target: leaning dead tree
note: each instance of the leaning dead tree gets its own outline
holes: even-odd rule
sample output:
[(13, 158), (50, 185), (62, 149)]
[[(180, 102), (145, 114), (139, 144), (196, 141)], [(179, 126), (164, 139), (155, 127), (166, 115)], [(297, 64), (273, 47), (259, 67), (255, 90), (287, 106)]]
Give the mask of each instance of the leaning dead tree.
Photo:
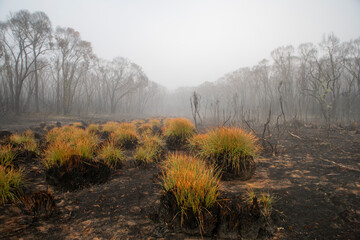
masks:
[(270, 103), (270, 105), (268, 115), (268, 116), (265, 123), (264, 124), (262, 134), (261, 136), (258, 135), (254, 129), (253, 129), (248, 121), (244, 119), (243, 120), (247, 126), (254, 134), (258, 136), (261, 141), (262, 141), (264, 147), (264, 149), (266, 144), (270, 146), (271, 152), (272, 155), (275, 156), (278, 150), (278, 141), (276, 138), (275, 143), (272, 143), (272, 135), (270, 130), (271, 114), (272, 108)]

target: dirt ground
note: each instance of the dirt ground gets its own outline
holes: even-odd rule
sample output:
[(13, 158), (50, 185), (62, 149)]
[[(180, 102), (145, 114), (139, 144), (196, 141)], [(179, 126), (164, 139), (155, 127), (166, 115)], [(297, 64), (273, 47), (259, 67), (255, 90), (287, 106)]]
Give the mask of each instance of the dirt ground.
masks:
[[(274, 198), (272, 219), (274, 224), (274, 234), (270, 239), (360, 239), (360, 132), (340, 129), (334, 129), (329, 133), (323, 129), (301, 127), (291, 135), (287, 132), (278, 139), (279, 153), (275, 156), (264, 153), (257, 160), (257, 169), (253, 178), (245, 182), (233, 180), (221, 182), (221, 189), (228, 192), (241, 193), (250, 188), (258, 192), (270, 193)], [(141, 168), (135, 166), (130, 160), (122, 169), (115, 170), (108, 182), (73, 192), (62, 192), (47, 185), (43, 167), (38, 160), (24, 163), (28, 181), (27, 187), (34, 190), (49, 190), (53, 192), (58, 210), (57, 214), (45, 219), (36, 219), (24, 213), (18, 204), (0, 206), (0, 239), (197, 239), (181, 233), (175, 233), (162, 224), (156, 221), (156, 213), (159, 206), (162, 190), (158, 181), (159, 167)]]

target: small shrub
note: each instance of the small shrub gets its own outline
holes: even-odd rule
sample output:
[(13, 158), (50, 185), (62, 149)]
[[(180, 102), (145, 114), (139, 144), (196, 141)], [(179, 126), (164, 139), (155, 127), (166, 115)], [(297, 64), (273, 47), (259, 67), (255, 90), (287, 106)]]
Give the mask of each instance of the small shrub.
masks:
[(196, 151), (198, 157), (208, 160), (227, 171), (238, 175), (242, 174), (244, 170), (254, 165), (253, 160), (259, 149), (258, 145), (256, 143), (256, 137), (251, 133), (246, 132), (239, 128), (227, 128), (223, 127), (221, 128), (217, 128), (203, 135), (197, 136), (190, 141), (192, 148), (198, 150)]
[(0, 165), (5, 166), (6, 166), (10, 165), (15, 158), (16, 157), (16, 153), (15, 152), (12, 148), (10, 144), (6, 145), (0, 145)]
[(19, 197), (21, 189), (21, 187), (24, 183), (24, 179), (23, 174), (21, 169), (15, 169), (11, 167), (7, 166), (0, 165), (0, 194), (1, 198), (0, 200), (2, 204), (4, 204), (9, 201), (15, 201), (20, 198)]
[(134, 157), (136, 161), (140, 164), (144, 164), (146, 165), (150, 163), (159, 162), (164, 152), (162, 145), (162, 140), (159, 136), (155, 135), (156, 136), (150, 135), (143, 135), (142, 146), (138, 147), (137, 149)]
[(177, 202), (177, 204), (183, 214), (190, 209), (195, 214), (200, 214), (205, 209), (209, 209), (216, 203), (219, 192), (219, 172), (214, 169), (213, 167), (209, 166), (203, 161), (194, 157), (190, 156), (174, 154), (168, 157), (164, 164), (162, 177), (164, 190), (173, 192)]
[(116, 167), (121, 166), (122, 162), (125, 160), (125, 156), (123, 151), (121, 149), (117, 148), (116, 147), (114, 143), (110, 141), (109, 141), (105, 143), (100, 150), (99, 155), (100, 159), (107, 165), (111, 167)]
[(177, 118), (175, 119), (166, 119), (165, 122), (163, 129), (163, 135), (164, 133), (166, 140), (167, 145), (168, 144), (169, 148), (176, 149), (182, 148), (185, 144), (187, 144), (189, 139), (194, 135), (195, 131), (195, 127), (193, 123), (189, 120), (185, 118)]
[(18, 134), (16, 133), (11, 136), (10, 137), (10, 142), (11, 144), (29, 151), (36, 151), (37, 145), (34, 135), (34, 134), (31, 130), (27, 130), (27, 131), (21, 134)]

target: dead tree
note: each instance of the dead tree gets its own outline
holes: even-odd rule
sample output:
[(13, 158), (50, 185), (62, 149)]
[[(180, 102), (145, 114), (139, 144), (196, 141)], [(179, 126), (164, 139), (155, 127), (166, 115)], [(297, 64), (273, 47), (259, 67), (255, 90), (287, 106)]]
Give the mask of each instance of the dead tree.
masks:
[[(271, 141), (272, 135), (273, 134), (271, 134), (269, 125), (271, 121), (271, 106), (270, 104), (268, 116), (266, 121), (264, 124), (262, 135), (263, 136), (259, 137), (262, 142), (263, 142), (263, 146), (265, 147), (266, 143), (270, 146), (272, 155), (275, 156), (277, 152), (278, 141), (277, 139), (274, 145)], [(245, 120), (243, 120), (249, 129), (256, 135), (257, 135), (255, 131), (251, 126), (249, 122), (244, 119)], [(268, 136), (266, 136), (266, 132), (268, 132)]]
[(195, 124), (196, 129), (198, 129), (198, 124), (197, 120), (199, 119), (201, 122), (201, 117), (199, 112), (200, 110), (200, 106), (201, 96), (194, 91), (191, 97), (190, 98), (190, 102), (192, 114)]

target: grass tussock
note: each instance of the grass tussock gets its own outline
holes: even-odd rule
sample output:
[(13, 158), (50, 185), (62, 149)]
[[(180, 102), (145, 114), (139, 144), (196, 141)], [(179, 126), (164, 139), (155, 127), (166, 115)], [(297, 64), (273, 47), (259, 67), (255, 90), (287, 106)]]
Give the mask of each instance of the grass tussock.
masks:
[(137, 126), (141, 125), (141, 124), (145, 123), (145, 121), (140, 119), (136, 119), (136, 120), (131, 121), (131, 123)]
[(119, 123), (119, 129), (124, 130), (130, 130), (135, 132), (136, 130), (136, 125), (132, 123), (128, 123), (124, 122), (123, 123)]
[(194, 214), (200, 214), (205, 209), (209, 209), (216, 203), (219, 193), (219, 172), (212, 167), (207, 165), (204, 161), (191, 156), (175, 154), (168, 157), (164, 164), (162, 177), (163, 183), (163, 187), (165, 191), (172, 191), (180, 208), (182, 213), (184, 213), (188, 210), (192, 210)]
[(208, 133), (196, 136), (190, 140), (190, 148), (194, 150), (198, 157), (209, 160), (220, 167), (225, 168), (232, 169), (235, 173), (239, 173), (246, 166), (248, 161), (252, 160), (256, 155), (259, 150), (256, 137), (251, 133), (245, 131), (240, 128), (235, 127), (231, 128), (221, 127), (223, 128), (217, 128), (208, 132)]
[(78, 127), (78, 128), (83, 127), (83, 123), (79, 122), (74, 122), (70, 124), (71, 126)]
[(0, 165), (5, 166), (9, 166), (15, 158), (16, 157), (16, 153), (13, 148), (12, 148), (10, 144), (6, 145), (0, 145)]
[(46, 133), (45, 138), (47, 142), (51, 144), (53, 142), (57, 141), (61, 141), (61, 140), (65, 141), (71, 137), (73, 131), (78, 131), (78, 129), (72, 126), (64, 126), (62, 127), (57, 127), (53, 128)]
[(161, 120), (159, 119), (150, 119), (149, 121), (149, 125), (150, 123), (153, 127), (157, 127), (160, 128), (161, 126)]
[(31, 130), (28, 130), (21, 134), (16, 133), (11, 135), (10, 138), (10, 144), (15, 145), (18, 147), (22, 148), (29, 151), (36, 151), (37, 147), (37, 145), (34, 134)]
[(138, 132), (141, 134), (145, 133), (146, 134), (152, 133), (153, 132), (153, 128), (152, 124), (148, 123), (144, 123), (140, 125), (138, 129)]
[(139, 147), (137, 149), (134, 157), (136, 161), (140, 164), (142, 164), (146, 165), (150, 163), (152, 163), (159, 162), (164, 153), (162, 140), (160, 136), (156, 135), (146, 134), (144, 134), (142, 140), (142, 145)]
[(93, 134), (99, 134), (100, 130), (100, 128), (99, 124), (89, 124), (87, 128), (86, 129), (87, 132)]
[(22, 185), (24, 184), (24, 177), (23, 173), (21, 169), (15, 169), (12, 167), (0, 165), (0, 195), (1, 199), (0, 200), (1, 204), (5, 204), (7, 202), (11, 201), (15, 201), (20, 198), (19, 197)]
[(190, 139), (189, 140), (188, 145), (190, 150), (195, 153), (201, 150), (204, 145), (206, 140), (207, 140), (208, 134), (196, 134)]
[(262, 212), (264, 216), (270, 216), (273, 209), (274, 198), (269, 194), (263, 193), (261, 195), (260, 201), (262, 205), (263, 209)]
[(262, 214), (266, 217), (270, 217), (271, 214), (273, 210), (273, 205), (275, 201), (274, 197), (269, 194), (270, 193), (265, 193), (263, 192), (259, 194), (255, 193), (256, 192), (252, 189), (248, 189), (245, 195), (245, 200), (250, 204), (252, 203), (254, 198), (258, 200), (257, 201), (260, 207), (261, 211)]
[(103, 162), (107, 165), (114, 168), (121, 165), (124, 160), (125, 160), (125, 156), (123, 150), (119, 148), (117, 148), (113, 142), (109, 141), (107, 141), (101, 148), (98, 155)]
[(98, 140), (96, 136), (82, 129), (72, 126), (67, 126), (60, 128), (55, 128), (48, 132), (46, 136), (46, 139), (49, 143), (48, 147), (45, 151), (45, 165), (48, 167), (55, 165), (61, 166), (66, 162), (74, 155), (78, 156), (84, 159), (91, 159), (94, 155)]
[(163, 129), (163, 133), (166, 139), (167, 144), (170, 146), (182, 146), (187, 143), (190, 138), (195, 134), (195, 127), (193, 123), (189, 120), (185, 118), (176, 118), (174, 119), (165, 119)]
[(129, 128), (119, 128), (112, 132), (110, 136), (110, 141), (112, 141), (117, 147), (121, 147), (128, 148), (126, 149), (132, 148), (137, 144), (138, 140), (138, 136), (135, 129)]
[(102, 131), (110, 132), (114, 132), (119, 126), (120, 123), (111, 121), (108, 122), (102, 125)]
[(152, 129), (153, 133), (157, 134), (161, 134), (161, 130), (162, 126), (161, 121), (160, 119), (151, 119), (147, 122), (152, 125)]

